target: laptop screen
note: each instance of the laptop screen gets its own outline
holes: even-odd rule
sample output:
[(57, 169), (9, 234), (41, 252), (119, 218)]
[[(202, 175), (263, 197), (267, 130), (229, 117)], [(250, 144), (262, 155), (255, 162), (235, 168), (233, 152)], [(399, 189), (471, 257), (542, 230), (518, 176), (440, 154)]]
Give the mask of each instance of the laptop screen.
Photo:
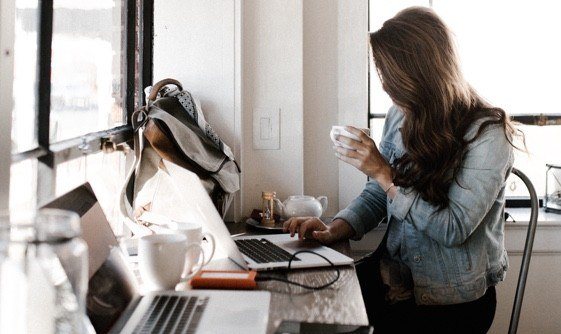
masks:
[(97, 333), (107, 333), (133, 299), (137, 293), (136, 281), (134, 275), (128, 266), (127, 261), (119, 246), (111, 227), (90, 185), (86, 183), (44, 206), (44, 208), (54, 208), (72, 211), (77, 213), (81, 219), (82, 237), (88, 245), (88, 274), (89, 280), (86, 301), (86, 309), (88, 317)]

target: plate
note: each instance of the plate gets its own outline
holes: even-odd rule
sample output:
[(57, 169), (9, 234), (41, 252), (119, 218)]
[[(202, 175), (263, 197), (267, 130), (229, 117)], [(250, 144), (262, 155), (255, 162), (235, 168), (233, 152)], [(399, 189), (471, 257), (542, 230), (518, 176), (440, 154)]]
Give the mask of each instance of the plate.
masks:
[(257, 229), (271, 233), (283, 233), (283, 227), (284, 219), (279, 222), (275, 222), (275, 225), (271, 226), (269, 226), (261, 225), (260, 222), (259, 222), (252, 218), (248, 218), (245, 222), (246, 224), (251, 226), (253, 228)]

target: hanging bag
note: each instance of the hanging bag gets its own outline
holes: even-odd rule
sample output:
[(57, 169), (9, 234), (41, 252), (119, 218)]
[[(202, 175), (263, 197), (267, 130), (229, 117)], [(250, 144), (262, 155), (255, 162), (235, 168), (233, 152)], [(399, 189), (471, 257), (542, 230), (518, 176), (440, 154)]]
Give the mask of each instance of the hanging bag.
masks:
[(231, 150), (220, 138), (206, 121), (199, 104), (188, 91), (183, 90), (181, 83), (173, 79), (165, 79), (156, 83), (149, 92), (146, 105), (132, 114), (132, 122), (134, 133), (134, 144), (135, 160), (128, 174), (120, 196), (120, 208), (123, 215), (128, 219), (127, 224), (134, 233), (145, 233), (148, 224), (137, 219), (143, 211), (149, 211), (151, 204), (149, 195), (139, 199), (140, 192), (155, 192), (155, 189), (143, 189), (154, 185), (153, 179), (163, 165), (161, 161), (165, 159), (194, 173), (198, 176), (220, 214), (224, 217), (236, 191), (240, 188), (240, 171)]

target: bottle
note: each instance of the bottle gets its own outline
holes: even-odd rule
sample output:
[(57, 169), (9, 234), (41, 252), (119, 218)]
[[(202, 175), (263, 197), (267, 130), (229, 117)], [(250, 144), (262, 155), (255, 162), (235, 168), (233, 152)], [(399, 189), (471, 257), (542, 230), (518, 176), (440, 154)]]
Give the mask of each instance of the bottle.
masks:
[(262, 191), (262, 203), (261, 224), (265, 226), (273, 226), (275, 222), (274, 215), (274, 204), (276, 196), (276, 192), (272, 191)]
[[(0, 242), (0, 272), (0, 310), (3, 314), (0, 324), (0, 332), (21, 333), (84, 333), (85, 304), (88, 279), (87, 245), (80, 237), (80, 220), (77, 214), (63, 210), (45, 209), (32, 214), (16, 217), (8, 215), (0, 216), (0, 225), (2, 230)], [(15, 307), (11, 309), (7, 303), (15, 303)]]

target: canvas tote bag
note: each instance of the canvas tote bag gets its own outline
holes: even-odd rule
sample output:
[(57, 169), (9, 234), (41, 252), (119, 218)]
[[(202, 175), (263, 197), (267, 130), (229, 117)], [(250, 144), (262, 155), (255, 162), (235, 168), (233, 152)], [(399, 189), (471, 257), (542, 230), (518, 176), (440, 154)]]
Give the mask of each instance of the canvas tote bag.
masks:
[[(240, 188), (240, 170), (229, 147), (225, 144), (206, 121), (199, 103), (189, 92), (183, 89), (181, 83), (173, 79), (165, 79), (158, 82), (151, 88), (147, 88), (147, 104), (132, 114), (132, 123), (134, 131), (134, 145), (135, 159), (125, 181), (120, 198), (120, 209), (133, 233), (146, 233), (147, 223), (137, 220), (141, 213), (150, 210), (151, 202), (159, 183), (154, 181), (155, 175), (162, 172), (163, 158), (197, 174), (220, 214), (224, 217), (234, 195)], [(170, 199), (159, 198), (158, 201), (177, 201), (178, 199), (170, 194)], [(159, 197), (165, 196), (165, 189), (158, 189)], [(182, 203), (175, 203), (180, 207)]]

